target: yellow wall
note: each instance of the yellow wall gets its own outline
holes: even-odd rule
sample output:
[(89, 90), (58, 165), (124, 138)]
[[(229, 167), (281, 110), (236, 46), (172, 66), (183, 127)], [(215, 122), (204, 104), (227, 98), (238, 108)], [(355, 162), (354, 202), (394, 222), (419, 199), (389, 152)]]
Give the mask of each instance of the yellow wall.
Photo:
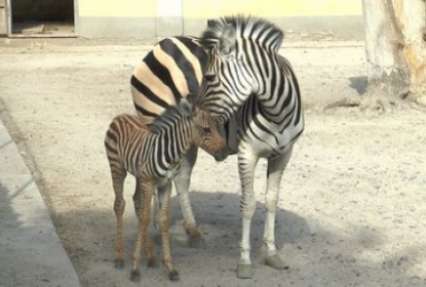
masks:
[[(361, 15), (361, 0), (183, 0), (183, 16), (191, 18), (204, 18), (238, 14), (249, 14), (262, 17), (301, 16), (317, 16), (348, 15)], [(157, 17), (157, 0), (78, 0), (79, 10), (79, 15), (83, 17)]]
[(362, 15), (361, 0), (260, 0), (210, 0), (206, 1), (194, 0), (183, 0), (183, 16), (191, 18), (204, 18), (221, 16), (225, 15), (242, 14), (248, 14), (263, 17), (298, 16), (323, 16), (346, 15)]
[(155, 17), (157, 12), (157, 0), (122, 0), (118, 1), (116, 0), (78, 0), (79, 12), (79, 17)]

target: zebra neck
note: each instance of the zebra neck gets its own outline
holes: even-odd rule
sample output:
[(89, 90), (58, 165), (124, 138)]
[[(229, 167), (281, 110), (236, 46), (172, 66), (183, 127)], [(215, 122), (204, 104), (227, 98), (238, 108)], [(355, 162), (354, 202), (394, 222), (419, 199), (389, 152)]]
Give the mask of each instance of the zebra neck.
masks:
[(165, 169), (171, 167), (178, 163), (191, 146), (193, 139), (192, 125), (192, 121), (184, 118), (180, 118), (180, 119), (164, 128), (158, 135), (156, 141), (157, 159), (161, 159), (161, 161), (164, 165)]
[(279, 70), (276, 74), (272, 73), (270, 81), (266, 82), (266, 86), (264, 89), (264, 93), (258, 96), (258, 109), (260, 114), (266, 119), (279, 127), (287, 127), (291, 122), (297, 118), (297, 116), (301, 111), (301, 104), (299, 87), (296, 79), (293, 73), (290, 69), (286, 69), (284, 72), (288, 75), (283, 76), (283, 71)]

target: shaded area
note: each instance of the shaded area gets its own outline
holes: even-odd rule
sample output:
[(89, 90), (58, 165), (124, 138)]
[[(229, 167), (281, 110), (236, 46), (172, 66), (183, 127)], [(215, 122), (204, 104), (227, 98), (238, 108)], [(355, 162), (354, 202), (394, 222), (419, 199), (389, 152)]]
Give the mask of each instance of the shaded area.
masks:
[(14, 191), (9, 190), (5, 184), (0, 183), (0, 278), (1, 286), (44, 286), (48, 287), (65, 286), (79, 286), (77, 277), (56, 234), (52, 224), (46, 213), (46, 209), (40, 206), (40, 201), (37, 197), (38, 190), (33, 181), (18, 188)]
[[(12, 234), (7, 231), (11, 228), (18, 229), (22, 228), (21, 223), (18, 219), (17, 215), (11, 206), (11, 202), (9, 192), (9, 190), (0, 182), (0, 240), (0, 278), (3, 284), (11, 284), (8, 286), (14, 286), (17, 282), (17, 277), (20, 274), (16, 274), (13, 262), (11, 256), (13, 250), (10, 245), (10, 241), (13, 241)], [(7, 283), (3, 282), (7, 279)]]
[(357, 91), (358, 94), (361, 95), (365, 94), (367, 90), (368, 80), (367, 76), (359, 76), (355, 77), (350, 77), (348, 78), (350, 82), (349, 87)]
[[(239, 194), (221, 193), (192, 192), (191, 197), (195, 213), (204, 235), (207, 247), (199, 249), (188, 248), (174, 242), (172, 252), (175, 264), (181, 275), (181, 281), (172, 285), (177, 286), (259, 286), (328, 286), (423, 286), (426, 282), (423, 278), (409, 275), (410, 268), (416, 261), (419, 253), (425, 246), (414, 246), (383, 260), (366, 260), (359, 255), (365, 252), (380, 249), (385, 240), (383, 233), (371, 229), (367, 226), (353, 227), (356, 231), (349, 238), (324, 226), (312, 219), (303, 218), (292, 212), (279, 208), (277, 212), (277, 226), (276, 239), (282, 256), (290, 267), (289, 271), (277, 271), (265, 266), (259, 261), (257, 251), (262, 241), (264, 214), (265, 206), (259, 202), (253, 219), (252, 232), (252, 257), (255, 269), (255, 275), (253, 280), (244, 281), (236, 279), (235, 270), (239, 257), (239, 243), (241, 232), (239, 209)], [(115, 219), (112, 210), (79, 210), (75, 212), (61, 215), (60, 221), (83, 219), (87, 221), (87, 226), (79, 244), (68, 245), (68, 251), (80, 272), (83, 286), (90, 286), (95, 282), (104, 286), (134, 286), (129, 279), (131, 254), (136, 233), (136, 222), (133, 211), (133, 204), (128, 199), (125, 220), (125, 240), (126, 244), (125, 257), (126, 265), (124, 270), (115, 270), (113, 266), (113, 241), (115, 229)], [(160, 265), (153, 269), (148, 269), (143, 257), (141, 285), (154, 286), (168, 283), (164, 266)], [(173, 224), (180, 223), (180, 213), (177, 198), (172, 198)], [(89, 258), (97, 262), (95, 268), (87, 271), (85, 263)], [(161, 262), (160, 246), (157, 241), (157, 259)], [(181, 226), (172, 226), (176, 230)]]

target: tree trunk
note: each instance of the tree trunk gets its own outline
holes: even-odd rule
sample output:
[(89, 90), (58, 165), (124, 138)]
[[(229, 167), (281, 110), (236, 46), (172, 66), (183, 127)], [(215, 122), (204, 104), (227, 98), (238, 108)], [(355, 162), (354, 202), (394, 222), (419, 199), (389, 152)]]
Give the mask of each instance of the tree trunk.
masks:
[(366, 41), (365, 45), (367, 62), (368, 84), (367, 94), (361, 104), (368, 107), (386, 109), (397, 104), (408, 96), (421, 103), (425, 100), (426, 68), (426, 48), (425, 44), (426, 22), (426, 7), (425, 0), (363, 0), (363, 9)]
[(413, 102), (407, 100), (413, 100), (417, 103), (426, 106), (426, 0), (362, 0), (365, 32), (365, 44), (367, 65), (368, 83), (366, 95), (360, 98), (345, 98), (329, 105), (324, 108), (349, 107), (359, 106), (363, 109), (374, 109), (387, 110), (395, 106)]
[(426, 5), (425, 0), (412, 0), (408, 1), (400, 0), (394, 0), (395, 4), (395, 12), (396, 16), (399, 21), (402, 33), (404, 37), (404, 44), (402, 52), (408, 67), (410, 74), (410, 96), (418, 102), (426, 105)]

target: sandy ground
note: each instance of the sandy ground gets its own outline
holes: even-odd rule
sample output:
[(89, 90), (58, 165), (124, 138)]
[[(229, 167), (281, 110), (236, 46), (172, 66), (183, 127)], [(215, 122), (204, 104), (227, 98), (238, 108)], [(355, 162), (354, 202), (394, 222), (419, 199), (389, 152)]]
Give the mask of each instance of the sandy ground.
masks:
[[(325, 113), (320, 111), (321, 106), (344, 95), (356, 95), (365, 88), (364, 49), (358, 44), (351, 45), (330, 43), (290, 44), (282, 51), (292, 62), (299, 77), (306, 106), (306, 132), (295, 147), (293, 157), (283, 179), (281, 197), (279, 203), (277, 236), (280, 252), (290, 267), (288, 271), (275, 271), (256, 262), (256, 249), (260, 246), (263, 229), (265, 161), (260, 163), (256, 175), (256, 193), (259, 203), (253, 223), (253, 256), (255, 263), (254, 280), (242, 281), (235, 278), (235, 270), (239, 255), (240, 222), (239, 207), (240, 190), (235, 156), (219, 164), (202, 152), (194, 171), (191, 197), (196, 215), (205, 235), (206, 249), (192, 249), (176, 244), (173, 249), (175, 263), (181, 274), (180, 283), (168, 283), (164, 267), (149, 270), (143, 266), (141, 286), (418, 286), (425, 286), (426, 282), (426, 175), (426, 114), (413, 110), (405, 110), (383, 115), (363, 114), (353, 110), (344, 110)], [(84, 286), (139, 286), (128, 281), (130, 253), (136, 226), (131, 199), (133, 181), (128, 179), (126, 218), (127, 263), (125, 271), (116, 271), (113, 267), (114, 216), (112, 211), (113, 195), (103, 147), (103, 136), (109, 121), (118, 113), (133, 111), (128, 84), (132, 68), (143, 56), (148, 47), (133, 43), (128, 45), (100, 44), (77, 41), (6, 41), (0, 44), (0, 97), (9, 116), (5, 121), (38, 180), (39, 185), (48, 203), (59, 234)], [(175, 198), (172, 217), (177, 221), (182, 218)]]

